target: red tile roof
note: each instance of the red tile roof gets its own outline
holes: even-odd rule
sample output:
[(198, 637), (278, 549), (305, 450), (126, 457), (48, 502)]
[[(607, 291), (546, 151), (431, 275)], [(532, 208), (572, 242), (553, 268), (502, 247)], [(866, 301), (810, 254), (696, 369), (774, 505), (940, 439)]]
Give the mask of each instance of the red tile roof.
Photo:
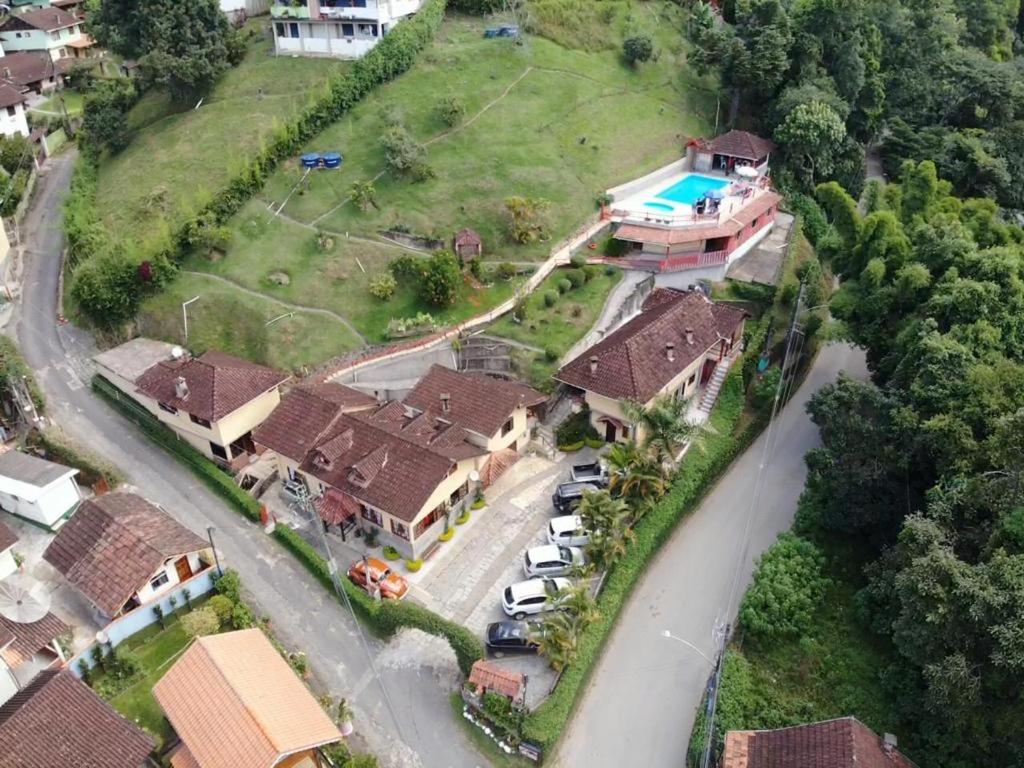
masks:
[(252, 431), (253, 441), (297, 462), (301, 462), (313, 446), (320, 440), (343, 413), (377, 407), (377, 401), (370, 396), (336, 383), (297, 386), (283, 395), (280, 403), (267, 420)]
[(0, 521), (0, 554), (18, 542), (18, 537), (11, 528), (6, 525), (3, 521)]
[(745, 131), (737, 130), (730, 131), (706, 142), (705, 147), (715, 153), (750, 160), (758, 160), (770, 154), (775, 148), (775, 144), (771, 141)]
[(360, 416), (375, 426), (415, 445), (456, 461), (488, 453), (486, 448), (471, 442), (469, 433), (461, 426), (455, 424), (444, 414), (432, 409), (418, 412), (413, 410), (411, 417), (403, 404), (396, 401), (391, 401), (371, 414), (366, 412)]
[(0, 108), (4, 108), (24, 103), (27, 99), (16, 86), (0, 82)]
[[(658, 287), (649, 295), (640, 314), (571, 361), (556, 374), (555, 378), (571, 386), (619, 400), (630, 400), (645, 404), (673, 379), (720, 340), (732, 338), (742, 324), (745, 314), (742, 309), (710, 301), (700, 292), (683, 292)], [(669, 359), (666, 348), (669, 343), (675, 344), (673, 359)], [(692, 329), (693, 343), (687, 343), (686, 328)], [(591, 360), (597, 358), (597, 370), (591, 374)]]
[(722, 764), (724, 768), (847, 768), (915, 768), (914, 764), (894, 748), (888, 751), (882, 738), (852, 716), (839, 719), (773, 730), (755, 731), (731, 731), (727, 733)]
[(10, 635), (9, 646), (0, 639), (0, 656), (9, 667), (16, 668), (31, 659), (33, 655), (48, 645), (59, 636), (69, 631), (70, 627), (52, 613), (48, 613), (41, 620), (30, 623), (16, 623), (0, 615), (0, 638)]
[(326, 524), (339, 525), (345, 521), (358, 515), (360, 511), (358, 502), (354, 498), (331, 488), (313, 503), (320, 517)]
[(482, 240), (479, 234), (470, 228), (465, 228), (458, 231), (454, 239), (454, 244), (456, 247), (471, 246), (478, 246), (482, 245)]
[[(438, 417), (488, 438), (492, 437), (518, 408), (535, 406), (547, 401), (547, 396), (522, 384), (498, 379), (478, 373), (460, 372), (435, 364), (404, 399), (405, 404), (420, 411), (433, 411)], [(442, 408), (442, 395), (448, 395), (449, 410), (445, 412)]]
[(46, 7), (10, 15), (0, 27), (3, 30), (30, 29), (37, 29), (48, 32), (65, 28), (79, 23), (79, 19), (74, 15), (55, 7)]
[[(287, 374), (222, 352), (210, 350), (197, 358), (190, 358), (179, 361), (162, 361), (145, 371), (135, 382), (138, 391), (155, 400), (212, 422), (217, 421), (287, 380)], [(177, 397), (175, 382), (180, 377), (185, 379), (189, 393), (183, 398)]]
[(475, 684), (479, 689), (497, 693), (516, 700), (520, 694), (524, 680), (523, 674), (511, 670), (493, 662), (478, 660), (473, 664), (469, 678), (469, 682)]
[(166, 560), (208, 548), (208, 543), (172, 518), (165, 512), (139, 496), (128, 493), (111, 493), (83, 502), (73, 516), (59, 531), (44, 553), (44, 559), (56, 568), (74, 586), (108, 616), (114, 616), (135, 591), (142, 587)]
[(68, 670), (42, 672), (0, 708), (0, 768), (140, 768), (154, 747), (154, 743), (142, 729), (120, 716)]
[(614, 233), (614, 237), (619, 240), (667, 245), (697, 242), (703, 240), (734, 236), (771, 208), (776, 208), (782, 197), (776, 193), (770, 191), (759, 195), (730, 215), (723, 215), (718, 224), (704, 226), (670, 227), (628, 223), (620, 226)]

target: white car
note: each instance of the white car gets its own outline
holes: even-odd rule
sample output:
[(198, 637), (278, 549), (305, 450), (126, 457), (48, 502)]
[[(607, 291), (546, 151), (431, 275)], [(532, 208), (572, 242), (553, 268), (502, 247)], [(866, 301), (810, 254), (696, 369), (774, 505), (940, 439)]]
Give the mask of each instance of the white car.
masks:
[(524, 557), (524, 572), (527, 577), (565, 576), (571, 572), (574, 566), (582, 565), (584, 561), (583, 551), (579, 548), (559, 545), (545, 545), (528, 549)]
[(571, 588), (571, 582), (566, 578), (542, 579), (538, 578), (516, 583), (503, 590), (502, 601), (503, 612), (519, 621), (528, 615), (538, 614), (556, 608), (555, 598), (560, 591)]
[(557, 516), (550, 521), (547, 532), (547, 539), (550, 544), (572, 547), (585, 547), (590, 541), (590, 532), (585, 529), (581, 516), (577, 515)]

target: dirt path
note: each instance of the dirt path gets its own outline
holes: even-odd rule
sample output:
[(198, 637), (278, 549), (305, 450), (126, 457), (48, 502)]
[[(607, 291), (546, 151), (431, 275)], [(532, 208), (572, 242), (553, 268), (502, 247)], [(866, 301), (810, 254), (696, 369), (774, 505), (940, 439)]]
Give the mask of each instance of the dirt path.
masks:
[(232, 280), (211, 273), (187, 270), (180, 270), (184, 274), (198, 276), (222, 283), (237, 289), (244, 293), (256, 298), (277, 303), (287, 308), (302, 312), (318, 314), (331, 318), (342, 324), (352, 332), (364, 346), (370, 342), (355, 328), (350, 321), (333, 311), (317, 307), (292, 303), (251, 289)]

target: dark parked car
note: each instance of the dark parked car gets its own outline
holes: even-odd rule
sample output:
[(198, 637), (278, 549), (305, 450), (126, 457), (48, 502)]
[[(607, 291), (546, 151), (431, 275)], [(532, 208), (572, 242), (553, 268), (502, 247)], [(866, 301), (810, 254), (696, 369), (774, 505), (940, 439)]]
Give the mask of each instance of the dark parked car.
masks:
[(554, 509), (560, 515), (565, 515), (574, 512), (585, 492), (599, 490), (598, 486), (592, 483), (584, 482), (567, 482), (559, 485), (552, 497)]
[(496, 656), (513, 653), (522, 654), (529, 654), (536, 653), (538, 649), (538, 644), (534, 638), (540, 627), (539, 623), (522, 621), (501, 621), (489, 624), (486, 630), (485, 641), (488, 652)]

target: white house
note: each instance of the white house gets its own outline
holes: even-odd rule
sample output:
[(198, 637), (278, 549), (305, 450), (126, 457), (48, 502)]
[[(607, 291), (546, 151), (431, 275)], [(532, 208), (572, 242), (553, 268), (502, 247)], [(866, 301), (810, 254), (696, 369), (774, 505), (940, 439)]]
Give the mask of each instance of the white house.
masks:
[(276, 54), (282, 55), (322, 56), (349, 59), (359, 59), (370, 50), (397, 24), (419, 10), (423, 0), (307, 0), (298, 4), (279, 1), (271, 6)]
[(0, 455), (0, 509), (52, 530), (59, 528), (74, 511), (81, 500), (81, 494), (74, 478), (78, 471), (31, 455), (12, 450)]
[(86, 57), (88, 50), (96, 44), (85, 31), (82, 19), (58, 7), (50, 6), (8, 16), (0, 26), (0, 42), (5, 52), (30, 51), (46, 51), (53, 61), (68, 58)]
[(0, 81), (0, 134), (9, 137), (16, 135), (29, 136), (29, 131), (24, 106), (26, 98), (18, 89)]

